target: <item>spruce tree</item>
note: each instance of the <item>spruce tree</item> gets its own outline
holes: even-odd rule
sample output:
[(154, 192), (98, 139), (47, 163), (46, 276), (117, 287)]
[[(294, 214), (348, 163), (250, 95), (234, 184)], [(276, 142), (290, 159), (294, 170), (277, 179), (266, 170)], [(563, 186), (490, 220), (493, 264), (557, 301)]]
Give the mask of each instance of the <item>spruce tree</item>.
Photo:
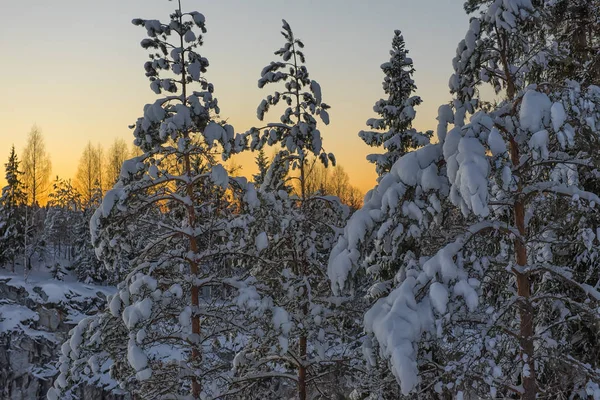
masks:
[(21, 178), (20, 162), (13, 146), (12, 145), (8, 161), (5, 165), (5, 174), (7, 185), (2, 190), (2, 197), (0, 197), (0, 265), (6, 263), (10, 263), (14, 273), (16, 259), (24, 252), (25, 217), (24, 213), (26, 205), (26, 195)]
[(260, 149), (256, 158), (255, 157), (256, 164), (258, 168), (258, 174), (253, 175), (253, 179), (258, 188), (260, 187), (264, 181), (269, 165), (268, 161), (265, 154), (264, 149)]
[(376, 118), (371, 118), (367, 121), (367, 125), (376, 131), (362, 131), (358, 134), (368, 146), (384, 147), (385, 153), (368, 155), (367, 159), (376, 165), (376, 170), (379, 176), (389, 172), (393, 164), (410, 149), (417, 148), (428, 144), (432, 132), (422, 133), (417, 131), (411, 126), (416, 114), (415, 107), (421, 104), (422, 100), (419, 96), (413, 95), (417, 88), (412, 77), (415, 70), (412, 59), (408, 56), (405, 41), (400, 30), (395, 30), (390, 53), (391, 57), (389, 61), (380, 66), (385, 75), (383, 83), (383, 89), (388, 98), (378, 100), (372, 109), (380, 116)]

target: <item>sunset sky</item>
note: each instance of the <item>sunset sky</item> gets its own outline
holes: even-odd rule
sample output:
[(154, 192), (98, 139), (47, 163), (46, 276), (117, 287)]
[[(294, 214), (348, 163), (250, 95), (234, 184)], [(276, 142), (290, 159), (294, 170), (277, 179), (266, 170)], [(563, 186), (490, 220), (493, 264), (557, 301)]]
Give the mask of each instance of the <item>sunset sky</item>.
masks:
[[(282, 17), (289, 22), (296, 36), (304, 40), (308, 71), (322, 86), (324, 101), (333, 107), (330, 111), (331, 125), (322, 128), (325, 149), (335, 153), (338, 161), (350, 175), (352, 183), (364, 191), (374, 186), (375, 168), (364, 159), (372, 151), (357, 136), (368, 118), (373, 117), (372, 106), (383, 95), (381, 63), (387, 61), (394, 29), (402, 29), (417, 70), (415, 80), (424, 104), (417, 109), (416, 128), (434, 130), (437, 107), (450, 99), (447, 86), (457, 43), (463, 38), (469, 23), (462, 7), (463, 0), (307, 0), (303, 1), (271, 0), (182, 0), (185, 11), (198, 10), (206, 16), (208, 30), (200, 53), (211, 61), (207, 77), (214, 84), (221, 109), (221, 117), (226, 118), (240, 133), (257, 124), (256, 109), (262, 98), (271, 92), (271, 88), (260, 90), (256, 85), (261, 69), (276, 57), (272, 53), (284, 43), (280, 30)], [(0, 0), (0, 47), (3, 57), (0, 66), (3, 94), (0, 98), (0, 163), (5, 164), (12, 143), (21, 155), (30, 128), (35, 124), (42, 130), (53, 165), (53, 175), (71, 179), (75, 174), (79, 157), (87, 142), (100, 143), (106, 148), (119, 136), (131, 143), (132, 133), (127, 127), (141, 115), (144, 104), (154, 99), (142, 67), (148, 55), (138, 44), (145, 36), (145, 30), (130, 24), (133, 17), (166, 19), (176, 4), (163, 0)], [(253, 153), (237, 158), (245, 174), (254, 173)], [(266, 116), (271, 121), (278, 120), (279, 114), (271, 113)]]

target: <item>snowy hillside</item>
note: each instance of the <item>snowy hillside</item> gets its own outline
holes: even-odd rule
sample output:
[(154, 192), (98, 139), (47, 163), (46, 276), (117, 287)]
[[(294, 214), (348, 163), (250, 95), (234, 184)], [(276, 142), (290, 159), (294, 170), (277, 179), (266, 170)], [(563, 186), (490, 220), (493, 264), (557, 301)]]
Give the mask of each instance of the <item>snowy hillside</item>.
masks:
[[(114, 292), (114, 287), (109, 287), (83, 284), (71, 276), (65, 276), (64, 281), (53, 279), (49, 271), (35, 271), (25, 280), (22, 270), (12, 274), (0, 268), (0, 383), (0, 400), (29, 400), (45, 398), (46, 393), (57, 373), (57, 363), (60, 346), (68, 337), (68, 331), (87, 315), (96, 313), (105, 303), (106, 296)], [(99, 391), (87, 388), (87, 399), (94, 399)]]

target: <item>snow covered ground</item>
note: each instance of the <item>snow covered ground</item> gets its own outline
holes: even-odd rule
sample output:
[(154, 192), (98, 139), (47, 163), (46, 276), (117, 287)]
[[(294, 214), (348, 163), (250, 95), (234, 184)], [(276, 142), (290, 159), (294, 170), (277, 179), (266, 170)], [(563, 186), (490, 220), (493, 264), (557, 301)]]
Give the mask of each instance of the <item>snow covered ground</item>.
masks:
[(67, 337), (68, 331), (84, 317), (95, 313), (104, 306), (106, 296), (114, 292), (115, 287), (90, 285), (77, 282), (75, 277), (68, 274), (61, 280), (53, 279), (49, 268), (36, 266), (26, 279), (22, 269), (17, 268), (16, 273), (0, 268), (0, 399), (32, 399), (43, 398), (57, 372), (56, 365), (60, 351), (60, 346)]

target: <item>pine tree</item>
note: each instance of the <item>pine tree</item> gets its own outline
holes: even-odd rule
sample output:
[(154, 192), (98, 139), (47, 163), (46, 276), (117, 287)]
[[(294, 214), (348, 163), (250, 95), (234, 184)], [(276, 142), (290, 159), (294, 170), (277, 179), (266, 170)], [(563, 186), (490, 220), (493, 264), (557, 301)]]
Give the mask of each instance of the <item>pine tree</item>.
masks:
[[(378, 270), (386, 259), (396, 263), (393, 278), (373, 287), (384, 295), (372, 304), (363, 321), (383, 360), (389, 363), (404, 395), (410, 398), (431, 399), (447, 396), (462, 398), (478, 397), (583, 399), (599, 397), (600, 367), (597, 356), (599, 284), (597, 225), (599, 196), (583, 187), (580, 177), (595, 167), (584, 139), (597, 135), (600, 89), (571, 80), (555, 85), (547, 83), (534, 84), (532, 68), (557, 66), (563, 54), (552, 50), (557, 46), (548, 41), (536, 42), (536, 27), (543, 27), (544, 8), (525, 0), (468, 2), (467, 9), (478, 11), (454, 61), (455, 73), (450, 82), (454, 109), (440, 107), (438, 142), (403, 156), (369, 196), (364, 207), (353, 216), (330, 258), (329, 273), (335, 292), (343, 291), (365, 266), (367, 273)], [(489, 81), (498, 92), (506, 91), (504, 101), (479, 110), (478, 85)], [(446, 126), (452, 120), (456, 125), (447, 133)], [(466, 114), (474, 113), (466, 124)]]
[[(372, 314), (377, 312), (381, 303), (384, 308), (400, 294), (398, 287), (411, 275), (410, 271), (431, 248), (444, 243), (448, 240), (442, 229), (444, 223), (454, 219), (444, 213), (451, 205), (447, 198), (449, 185), (437, 176), (444, 174), (442, 146), (437, 142), (409, 152), (395, 163), (391, 170), (380, 179), (378, 186), (367, 194), (363, 207), (352, 216), (345, 227), (344, 232), (331, 252), (328, 265), (328, 273), (335, 295), (342, 295), (345, 288), (353, 288), (348, 294), (368, 300), (370, 306), (360, 310), (365, 313), (363, 325), (368, 334), (362, 344), (363, 350), (368, 367), (368, 374), (357, 382), (356, 395), (372, 399), (396, 398), (400, 396), (399, 382), (405, 395), (408, 376), (412, 362), (407, 365), (399, 358), (404, 353), (400, 350), (389, 359), (396, 346), (410, 346), (412, 341), (420, 337), (420, 333), (406, 329), (398, 324), (394, 329), (391, 324), (397, 324), (394, 318), (373, 319)], [(447, 126), (448, 118), (452, 119), (452, 112), (442, 107), (437, 135), (443, 137)], [(386, 342), (386, 337), (378, 336), (379, 332), (385, 332), (387, 327), (402, 332)], [(416, 398), (423, 399), (435, 399), (419, 387), (420, 393)], [(432, 351), (435, 341), (428, 341), (424, 353)], [(409, 322), (421, 318), (416, 309)], [(399, 307), (405, 307), (404, 299), (397, 302)], [(424, 336), (423, 341), (427, 341), (430, 337)], [(399, 314), (399, 318), (405, 318), (404, 314)]]
[(0, 265), (10, 261), (14, 273), (16, 259), (23, 253), (25, 224), (24, 215), (24, 208), (26, 205), (26, 194), (20, 177), (23, 173), (19, 170), (20, 164), (14, 146), (12, 146), (8, 161), (5, 166), (7, 186), (2, 189), (2, 197), (0, 197)]
[(598, 69), (600, 65), (600, 46), (598, 22), (600, 22), (600, 3), (596, 0), (561, 0), (546, 3), (549, 15), (548, 27), (549, 33), (561, 46), (568, 54), (553, 67), (553, 81), (561, 81), (567, 78), (574, 79), (589, 84), (598, 84), (600, 76)]
[[(180, 5), (165, 24), (156, 20), (134, 19), (132, 24), (146, 28), (149, 37), (142, 41), (142, 46), (150, 51), (150, 59), (144, 66), (151, 88), (156, 94), (167, 93), (144, 108), (144, 115), (133, 125), (135, 142), (143, 153), (123, 163), (119, 181), (106, 194), (91, 220), (90, 227), (97, 254), (110, 269), (122, 253), (134, 253), (125, 280), (119, 284), (117, 293), (109, 299), (108, 311), (83, 321), (72, 331), (70, 340), (62, 347), (61, 372), (49, 397), (61, 399), (83, 382), (93, 380), (93, 372), (112, 362), (111, 374), (123, 388), (143, 399), (184, 398), (199, 399), (213, 396), (226, 386), (230, 361), (238, 339), (234, 332), (244, 326), (240, 319), (257, 300), (256, 290), (228, 256), (239, 244), (229, 240), (228, 230), (241, 199), (247, 191), (254, 191), (254, 186), (243, 178), (230, 178), (214, 156), (219, 151), (224, 159), (246, 147), (244, 135), (234, 137), (233, 127), (215, 121), (219, 110), (213, 87), (204, 77), (209, 61), (197, 52), (206, 31), (204, 16), (197, 12), (182, 13)], [(135, 246), (134, 239), (141, 240), (140, 246)]]
[(418, 96), (413, 95), (417, 88), (412, 77), (415, 70), (412, 59), (408, 57), (408, 51), (401, 31), (395, 30), (392, 42), (391, 59), (380, 66), (384, 73), (383, 89), (388, 98), (377, 101), (373, 109), (380, 117), (367, 120), (367, 126), (377, 131), (360, 131), (359, 135), (367, 145), (375, 147), (383, 147), (386, 152), (382, 154), (373, 154), (366, 156), (368, 160), (376, 165), (376, 169), (379, 176), (389, 172), (394, 163), (411, 148), (417, 148), (428, 144), (432, 132), (420, 133), (411, 127), (416, 114), (415, 107), (422, 103), (422, 99)]
[(281, 100), (288, 106), (281, 118), (281, 123), (269, 123), (265, 128), (252, 128), (247, 134), (252, 140), (250, 146), (254, 149), (260, 148), (266, 143), (270, 145), (281, 143), (285, 150), (278, 153), (286, 156), (286, 168), (299, 169), (301, 176), (304, 172), (306, 162), (310, 153), (314, 154), (326, 165), (330, 162), (335, 163), (333, 154), (325, 152), (322, 147), (322, 140), (320, 132), (316, 126), (317, 122), (315, 118), (317, 114), (326, 126), (329, 122), (328, 105), (322, 102), (321, 86), (315, 81), (310, 79), (305, 63), (305, 56), (302, 50), (304, 46), (303, 42), (294, 36), (288, 23), (284, 20), (282, 34), (286, 40), (284, 46), (275, 52), (283, 61), (272, 62), (262, 70), (258, 85), (262, 89), (265, 85), (284, 82), (284, 92), (276, 91), (261, 102), (257, 109), (257, 118), (262, 121), (269, 108), (278, 105)]
[[(249, 130), (253, 146), (260, 148), (264, 143), (281, 145), (266, 173), (256, 198), (246, 198), (249, 222), (238, 241), (247, 240), (246, 256), (238, 259), (242, 266), (249, 269), (269, 307), (266, 313), (248, 321), (251, 327), (247, 345), (235, 356), (233, 369), (234, 375), (229, 394), (244, 398), (271, 398), (292, 397), (295, 390), (298, 398), (304, 400), (319, 393), (328, 398), (349, 392), (350, 380), (355, 341), (344, 336), (346, 325), (352, 325), (351, 311), (343, 312), (348, 301), (332, 299), (325, 276), (324, 266), (329, 250), (348, 214), (348, 210), (337, 198), (308, 193), (307, 178), (313, 154), (325, 165), (334, 160), (333, 153), (326, 154), (322, 147), (322, 139), (315, 117), (317, 114), (326, 125), (330, 121), (326, 111), (330, 107), (323, 102), (320, 85), (310, 78), (304, 63), (303, 42), (296, 38), (287, 22), (283, 21), (283, 35), (287, 42), (275, 54), (281, 56), (284, 61), (272, 62), (262, 70), (259, 89), (268, 84), (283, 83), (285, 90), (268, 96), (258, 107), (258, 118), (263, 121), (267, 109), (282, 100), (288, 105), (278, 123), (268, 123), (265, 128)], [(298, 190), (292, 195), (287, 188), (293, 178), (299, 181)], [(248, 387), (253, 387), (252, 395), (244, 395)]]

